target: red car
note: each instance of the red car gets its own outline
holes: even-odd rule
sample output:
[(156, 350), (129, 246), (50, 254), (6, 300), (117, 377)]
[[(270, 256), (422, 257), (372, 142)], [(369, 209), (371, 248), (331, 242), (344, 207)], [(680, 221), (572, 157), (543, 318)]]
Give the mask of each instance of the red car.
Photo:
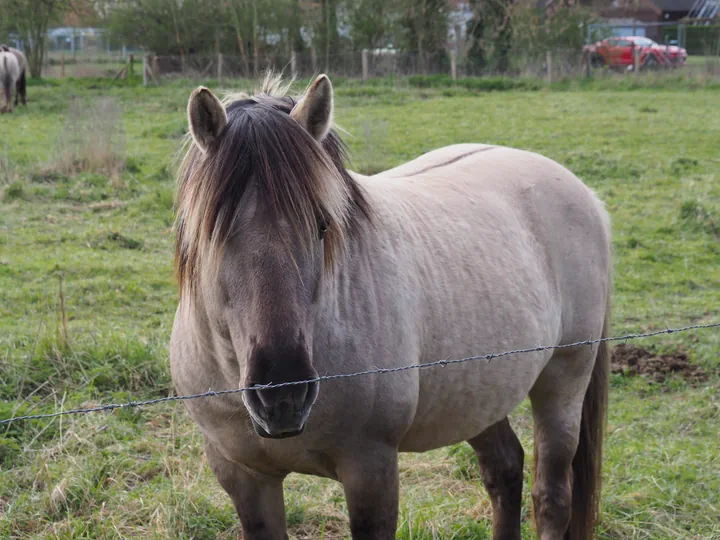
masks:
[(687, 57), (686, 49), (673, 45), (660, 45), (648, 38), (637, 36), (629, 37), (611, 37), (584, 47), (584, 53), (590, 55), (591, 65), (597, 67), (606, 65), (612, 68), (622, 68), (630, 70), (634, 67), (633, 52), (635, 48), (639, 49), (639, 63), (641, 69), (650, 69), (664, 67), (679, 67), (685, 65)]

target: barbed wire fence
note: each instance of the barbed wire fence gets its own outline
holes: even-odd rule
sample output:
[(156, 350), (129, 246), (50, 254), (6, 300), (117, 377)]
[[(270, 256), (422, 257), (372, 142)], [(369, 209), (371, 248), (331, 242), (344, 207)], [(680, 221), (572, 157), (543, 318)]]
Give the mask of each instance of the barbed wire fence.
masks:
[(444, 359), (431, 362), (387, 368), (378, 368), (343, 374), (332, 374), (320, 376), (310, 379), (222, 390), (214, 390), (210, 389), (206, 392), (195, 394), (170, 396), (142, 401), (130, 401), (123, 403), (112, 403), (93, 407), (72, 409), (51, 413), (18, 416), (0, 420), (0, 425), (29, 420), (49, 419), (71, 415), (79, 415), (100, 412), (109, 412), (121, 409), (132, 409), (148, 407), (162, 403), (209, 398), (216, 398), (227, 395), (260, 390), (266, 390), (298, 385), (373, 375), (381, 375), (402, 372), (410, 370), (442, 367), (474, 361), (490, 361), (507, 356), (595, 345), (601, 343), (636, 340), (661, 335), (675, 334), (695, 330), (720, 328), (720, 322), (714, 323), (692, 325), (676, 328), (667, 328), (650, 332), (629, 334), (586, 340), (565, 344), (529, 347), (456, 359)]

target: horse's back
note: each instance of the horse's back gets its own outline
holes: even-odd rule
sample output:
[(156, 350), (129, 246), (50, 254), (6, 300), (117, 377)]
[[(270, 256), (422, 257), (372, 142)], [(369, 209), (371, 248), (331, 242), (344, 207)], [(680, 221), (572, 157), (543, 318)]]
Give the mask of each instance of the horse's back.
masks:
[[(443, 234), (442, 224), (448, 221), (474, 225), (473, 236), (486, 232), (485, 238), (491, 238), (498, 227), (504, 227), (508, 236), (527, 234), (556, 270), (560, 261), (576, 258), (591, 259), (607, 269), (609, 250), (609, 218), (603, 204), (595, 195), (593, 191), (564, 166), (540, 154), (506, 147), (475, 144), (458, 144), (432, 151), (412, 161), (371, 177), (369, 181), (381, 191), (403, 201), (402, 205), (436, 232)], [(478, 239), (481, 250), (485, 241)]]
[(19, 76), (20, 72), (19, 64), (16, 56), (10, 52), (0, 52), (0, 72), (4, 79), (9, 79), (14, 82)]
[(19, 71), (22, 73), (26, 68), (26, 63), (27, 65), (26, 59), (23, 53), (19, 50), (10, 46), (9, 50), (16, 58), (18, 65)]
[(402, 178), (430, 172), (449, 165), (460, 159), (467, 158), (481, 152), (496, 148), (495, 146), (478, 144), (457, 144), (433, 150), (422, 155), (410, 161), (375, 175), (374, 178)]

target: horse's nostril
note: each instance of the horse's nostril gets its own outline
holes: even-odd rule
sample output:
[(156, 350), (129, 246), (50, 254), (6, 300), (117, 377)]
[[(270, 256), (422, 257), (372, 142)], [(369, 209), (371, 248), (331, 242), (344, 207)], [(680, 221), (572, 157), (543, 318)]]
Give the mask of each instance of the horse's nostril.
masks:
[(302, 412), (306, 402), (306, 398), (308, 391), (308, 387), (307, 383), (302, 385), (298, 385), (291, 394), (293, 409), (294, 413), (298, 413)]
[(302, 383), (304, 384), (289, 385), (284, 387), (265, 389), (258, 389), (248, 393), (255, 399), (250, 400), (261, 407), (268, 416), (273, 418), (288, 415), (300, 415), (306, 412), (313, 403), (317, 395), (317, 383)]
[(318, 394), (319, 384), (315, 383), (291, 385), (278, 388), (249, 390), (245, 395), (245, 403), (256, 431), (261, 437), (280, 438), (298, 435), (303, 432), (307, 420), (312, 406)]
[(308, 384), (306, 390), (305, 398), (302, 407), (306, 414), (314, 403), (318, 395), (319, 391), (319, 382), (315, 381)]
[(274, 401), (274, 397), (272, 394), (272, 389), (270, 390), (255, 390), (254, 392), (259, 399), (262, 405), (267, 409), (271, 408)]

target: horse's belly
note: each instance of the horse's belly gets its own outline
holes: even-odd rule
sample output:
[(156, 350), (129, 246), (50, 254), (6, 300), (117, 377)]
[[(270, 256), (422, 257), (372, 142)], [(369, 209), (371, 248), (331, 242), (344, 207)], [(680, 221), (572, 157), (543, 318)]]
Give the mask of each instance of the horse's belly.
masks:
[(453, 444), (473, 438), (493, 424), (503, 419), (525, 399), (538, 376), (550, 358), (550, 353), (545, 352), (499, 358), (492, 360), (474, 360), (466, 363), (430, 368), (436, 371), (422, 381), (417, 411), (412, 425), (400, 444), (400, 451), (421, 452)]

